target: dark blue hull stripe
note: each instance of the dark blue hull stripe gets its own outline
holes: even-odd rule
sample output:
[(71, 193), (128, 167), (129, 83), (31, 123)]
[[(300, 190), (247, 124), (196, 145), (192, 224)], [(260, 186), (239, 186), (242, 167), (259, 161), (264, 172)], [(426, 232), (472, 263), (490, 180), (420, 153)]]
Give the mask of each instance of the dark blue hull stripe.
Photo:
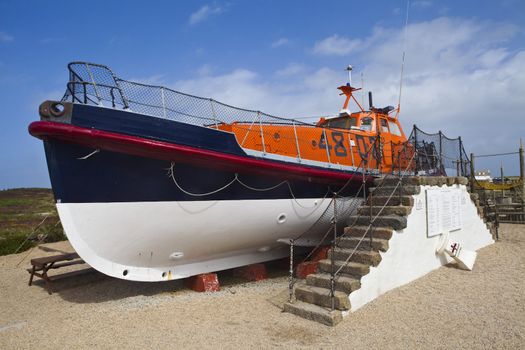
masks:
[[(170, 162), (102, 150), (83, 160), (77, 159), (93, 152), (93, 149), (59, 141), (49, 140), (44, 142), (49, 171), (55, 198), (65, 203), (115, 202), (164, 201), (242, 200), (267, 199), (314, 198), (323, 198), (330, 189), (329, 185), (312, 183), (304, 181), (290, 181), (291, 192), (287, 183), (268, 191), (255, 191), (235, 182), (223, 190), (208, 196), (194, 196), (186, 194), (177, 187), (168, 173)], [(183, 163), (176, 163), (174, 167), (174, 175), (177, 182), (184, 190), (194, 194), (208, 193), (218, 189), (229, 183), (235, 177), (235, 173), (203, 168)], [(251, 187), (260, 189), (272, 187), (287, 179), (285, 174), (280, 178), (271, 178), (259, 175), (241, 173), (237, 176), (245, 184)], [(355, 183), (340, 195), (352, 195), (356, 192)], [(342, 185), (332, 185), (331, 190), (338, 190)]]

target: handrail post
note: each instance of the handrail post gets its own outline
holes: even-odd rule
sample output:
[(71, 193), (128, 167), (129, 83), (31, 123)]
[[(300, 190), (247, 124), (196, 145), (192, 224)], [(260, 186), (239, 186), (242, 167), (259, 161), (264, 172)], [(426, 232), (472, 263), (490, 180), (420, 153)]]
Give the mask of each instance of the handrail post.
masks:
[(258, 113), (257, 115), (253, 120), (248, 129), (248, 130), (245, 135), (242, 142), (240, 144), (241, 148), (242, 147), (244, 146), (244, 142), (245, 142), (247, 138), (249, 133), (250, 133), (255, 122), (258, 117)]
[(325, 130), (327, 129), (323, 128), (323, 136), (325, 141), (326, 151), (327, 155), (328, 163), (331, 164), (330, 154), (329, 145)]
[(215, 129), (219, 130), (218, 129), (218, 122), (215, 111), (214, 106), (213, 104), (214, 100), (210, 98), (210, 103), (212, 111), (213, 116), (215, 123)]
[(92, 74), (91, 69), (90, 69), (88, 64), (86, 63), (85, 65), (92, 82), (96, 96), (99, 101), (99, 105), (101, 105), (101, 99), (98, 93), (97, 85)]
[(266, 151), (265, 144), (264, 136), (262, 127), (261, 116), (260, 118), (261, 112), (259, 111), (257, 111), (257, 114), (259, 122), (261, 136), (262, 144), (263, 155), (266, 155)]
[(394, 147), (395, 149), (395, 145), (392, 141), (391, 144), (391, 173), (393, 176), (395, 169), (395, 152)]
[(525, 167), (524, 150), (522, 140), (520, 139), (519, 157), (520, 169), (520, 173), (521, 189), (520, 187), (521, 193), (521, 198), (523, 206), (524, 212), (525, 214)]
[(83, 92), (84, 96), (84, 104), (87, 104), (87, 87), (86, 89), (87, 82), (82, 82), (84, 93)]
[(354, 159), (353, 149), (352, 144), (351, 133), (348, 133), (349, 144), (349, 148), (351, 157), (352, 165), (353, 166), (355, 167), (356, 165)]
[(459, 154), (460, 158), (459, 161), (461, 162), (460, 169), (460, 175), (458, 176), (464, 176), (463, 153), (463, 146), (461, 136), (458, 137), (459, 141)]
[[(414, 148), (414, 152), (416, 152), (418, 151), (417, 140), (417, 128), (415, 124), (413, 126)], [(419, 160), (418, 153), (416, 153), (415, 170), (415, 174), (417, 174), (419, 170)], [(406, 143), (405, 146), (406, 148)], [(407, 142), (408, 144), (408, 141)]]
[(470, 181), (471, 193), (474, 193), (474, 189), (475, 171), (474, 154), (472, 153), (470, 153)]
[(373, 244), (372, 229), (373, 224), (372, 219), (373, 214), (372, 210), (373, 210), (372, 202), (373, 196), (373, 192), (371, 192), (369, 196), (370, 197), (369, 212), (369, 219), (370, 225), (372, 225), (370, 228), (369, 237), (369, 242), (370, 250), (372, 250)]
[[(442, 144), (442, 140), (443, 134), (440, 129), (439, 132), (439, 171), (441, 176), (445, 176), (444, 171), (443, 164), (443, 157)], [(440, 172), (442, 172), (443, 170), (443, 173)]]
[(335, 308), (335, 256), (334, 258), (335, 253), (337, 236), (337, 210), (336, 199), (338, 193), (334, 192), (333, 200), (334, 204), (333, 230), (333, 236), (331, 256), (331, 273), (330, 286), (331, 308), (332, 312)]
[(161, 87), (161, 100), (163, 112), (163, 116), (166, 120), (167, 118), (166, 107), (165, 100), (165, 96), (164, 87)]
[(301, 161), (301, 157), (299, 145), (297, 133), (296, 129), (295, 120), (292, 120), (293, 127), (295, 138), (296, 147), (297, 151), (297, 157), (299, 161), (300, 163)]
[(294, 270), (293, 266), (294, 262), (294, 240), (290, 238), (290, 252), (289, 273), (289, 301), (292, 302), (293, 300), (293, 293), (294, 275), (293, 277)]
[(377, 169), (379, 174), (382, 174), (382, 161), (383, 153), (381, 147), (381, 133), (379, 130), (378, 132), (375, 144), (374, 145), (375, 149), (374, 150), (375, 154), (377, 157), (376, 161)]

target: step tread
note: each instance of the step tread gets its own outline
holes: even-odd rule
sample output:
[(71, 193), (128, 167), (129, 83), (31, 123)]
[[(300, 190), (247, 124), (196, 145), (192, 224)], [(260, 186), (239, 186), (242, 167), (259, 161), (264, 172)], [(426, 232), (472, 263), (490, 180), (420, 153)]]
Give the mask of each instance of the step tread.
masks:
[[(353, 276), (348, 275), (340, 273), (335, 279), (336, 279), (336, 284), (337, 282), (344, 283), (349, 283), (353, 284), (358, 283), (360, 286), (360, 279)], [(308, 276), (311, 280), (316, 279), (320, 279), (330, 281), (332, 276), (328, 273), (318, 272), (320, 273), (313, 274)], [(307, 279), (307, 285), (308, 283), (308, 277)]]
[[(360, 237), (352, 236), (342, 236), (338, 239), (341, 241), (358, 242), (362, 239)], [(374, 241), (378, 241), (387, 243), (390, 241), (387, 239), (374, 237), (373, 239)], [(362, 243), (367, 242), (368, 242), (368, 238), (366, 236), (362, 241)]]
[[(320, 287), (308, 285), (307, 284), (303, 284), (296, 287), (296, 291), (299, 290), (316, 294), (324, 296), (330, 296), (331, 291), (327, 288)], [(335, 291), (334, 295), (335, 295), (336, 298), (344, 297), (344, 298), (348, 297), (348, 294), (340, 291)]]
[(283, 305), (284, 311), (306, 319), (314, 321), (330, 326), (334, 326), (343, 320), (342, 312), (338, 310), (331, 310), (314, 304), (303, 302), (298, 300), (292, 303), (288, 302)]
[[(357, 290), (361, 287), (360, 279), (346, 275), (342, 274), (335, 277), (335, 289), (344, 293), (348, 295)], [(331, 284), (331, 275), (325, 272), (323, 273), (318, 273), (309, 275), (306, 280), (307, 285), (325, 288), (330, 288)]]
[[(331, 296), (331, 292), (329, 288), (326, 288), (302, 284), (295, 287), (295, 296), (297, 300), (314, 304), (325, 307), (330, 307), (332, 302)], [(347, 293), (336, 290), (334, 292), (334, 307), (339, 310), (350, 310), (350, 302), (349, 297)]]
[[(366, 264), (355, 262), (349, 261), (351, 262), (346, 263), (347, 266), (360, 267), (365, 267), (369, 268), (369, 266), (370, 265)], [(319, 264), (326, 264), (330, 265), (331, 264), (331, 260), (329, 259), (319, 260)], [(345, 261), (339, 260), (335, 260), (334, 262), (335, 266), (339, 267), (345, 263)]]
[(349, 237), (344, 236), (340, 237), (338, 241), (338, 246), (347, 249), (354, 249), (356, 246), (358, 250), (370, 250), (381, 251), (386, 252), (389, 247), (389, 240), (387, 239), (373, 237), (372, 246), (370, 246), (370, 240), (368, 235), (364, 238), (353, 236), (347, 236)]
[(374, 266), (378, 266), (382, 259), (381, 254), (376, 250), (363, 250), (351, 248), (343, 248), (339, 247), (334, 251), (330, 250), (327, 257), (331, 260), (332, 254), (336, 260), (342, 260), (346, 261), (351, 255), (350, 261), (358, 262), (369, 265)]

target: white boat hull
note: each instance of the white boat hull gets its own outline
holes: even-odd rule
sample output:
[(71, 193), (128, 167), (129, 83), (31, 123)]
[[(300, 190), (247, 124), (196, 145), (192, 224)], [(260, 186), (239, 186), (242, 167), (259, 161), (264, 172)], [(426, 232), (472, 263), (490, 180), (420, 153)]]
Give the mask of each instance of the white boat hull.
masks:
[[(307, 235), (302, 236), (299, 243), (306, 245), (316, 245), (328, 228), (333, 213), (330, 198), (306, 199), (244, 200), (158, 202), (67, 203), (57, 203), (58, 211), (65, 231), (73, 247), (88, 264), (104, 274), (122, 279), (138, 281), (164, 281), (282, 258), (289, 255), (289, 247), (277, 240), (295, 238), (308, 231)], [(353, 201), (347, 201), (341, 206), (349, 206)], [(308, 230), (322, 217), (313, 230)]]

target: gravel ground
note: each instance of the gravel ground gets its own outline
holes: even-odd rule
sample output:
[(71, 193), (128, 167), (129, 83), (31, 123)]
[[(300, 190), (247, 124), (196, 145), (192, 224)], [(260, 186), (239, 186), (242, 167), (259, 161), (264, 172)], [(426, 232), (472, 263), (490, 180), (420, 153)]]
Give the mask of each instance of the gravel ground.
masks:
[(230, 348), (347, 348), (351, 347), (401, 349), (411, 348), (436, 349), (465, 348), (525, 348), (525, 225), (501, 225), (499, 242), (480, 250), (473, 272), (469, 272), (450, 267), (443, 267), (409, 284), (387, 293), (349, 316), (336, 327), (331, 328), (284, 313), (276, 306), (286, 298), (287, 279), (285, 269), (271, 268), (271, 279), (259, 282), (245, 283), (224, 273), (220, 276), (223, 290), (216, 293), (196, 293), (183, 288), (179, 281), (159, 283), (138, 283), (113, 279), (97, 273), (55, 283), (56, 294), (49, 296), (40, 283), (27, 287), (29, 258), (72, 250), (66, 242), (49, 244), (25, 253), (0, 257), (0, 349), (49, 348)]

